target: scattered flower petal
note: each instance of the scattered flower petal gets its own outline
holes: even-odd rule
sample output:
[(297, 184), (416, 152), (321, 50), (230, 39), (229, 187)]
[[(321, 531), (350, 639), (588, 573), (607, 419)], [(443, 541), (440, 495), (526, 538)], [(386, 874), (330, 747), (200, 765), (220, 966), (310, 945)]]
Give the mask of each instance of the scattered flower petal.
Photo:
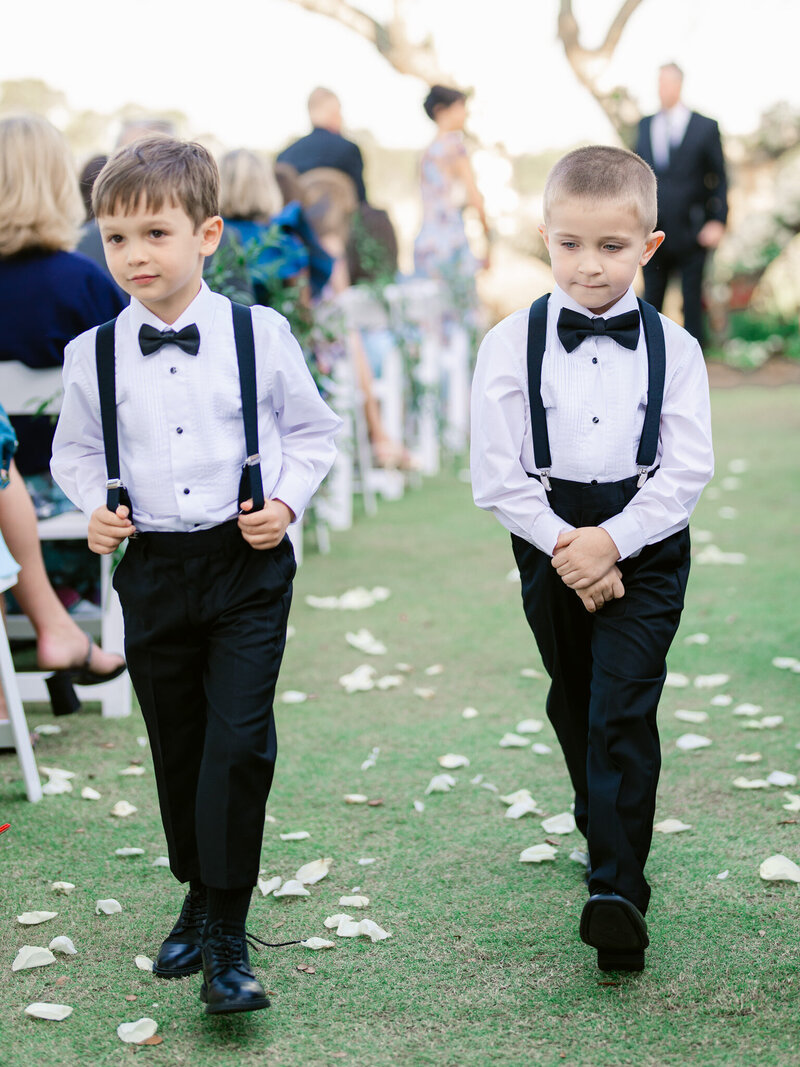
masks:
[(451, 774), (439, 774), (432, 777), (425, 791), (425, 795), (437, 792), (449, 792), (452, 787), (456, 785), (456, 780)]
[(694, 680), (694, 684), (695, 688), (714, 688), (726, 684), (730, 679), (730, 675), (721, 673), (706, 675), (698, 675)]
[(69, 780), (56, 777), (48, 780), (42, 787), (43, 794), (48, 795), (57, 795), (66, 793), (70, 793), (74, 790)]
[(466, 720), (471, 720), (476, 718), (479, 716), (479, 712), (476, 708), (472, 707), (466, 707), (462, 712), (462, 718)]
[(488, 782), (481, 782), (481, 788), (485, 789), (495, 794), (499, 793), (498, 787), (492, 783)]
[(368, 799), (367, 795), (361, 794), (345, 794), (344, 799), (345, 803), (352, 804), (363, 804), (367, 803)]
[(312, 861), (302, 866), (298, 870), (295, 875), (295, 879), (305, 885), (309, 885), (316, 884), (328, 875), (333, 860), (330, 856)]
[(548, 755), (552, 753), (552, 748), (546, 744), (539, 742), (534, 742), (531, 747), (532, 752), (538, 755)]
[(362, 919), (358, 924), (358, 934), (361, 936), (367, 936), (374, 943), (390, 938), (392, 935), (383, 929), (371, 919)]
[(336, 929), (342, 920), (347, 920), (352, 921), (352, 917), (342, 913), (338, 913), (327, 917), (324, 921), (324, 926), (328, 929)]
[(546, 677), (544, 673), (534, 668), (523, 668), (520, 672), (520, 676), (529, 679), (542, 679)]
[(403, 683), (403, 679), (398, 675), (385, 675), (377, 679), (375, 683), (376, 688), (383, 692), (398, 687)]
[(257, 880), (257, 887), (263, 896), (266, 897), (280, 888), (283, 883), (281, 876), (274, 876), (268, 879), (259, 877)]
[(81, 791), (81, 796), (83, 799), (95, 801), (101, 799), (101, 793), (92, 787), (86, 786)]
[(278, 889), (273, 892), (273, 897), (278, 898), (289, 896), (296, 896), (307, 897), (311, 895), (308, 889), (299, 881), (295, 879), (292, 879), (287, 881)]
[(541, 815), (543, 813), (531, 796), (510, 805), (505, 812), (505, 817), (516, 820), (527, 814)]
[(385, 644), (374, 637), (369, 630), (363, 628), (356, 632), (347, 632), (345, 638), (348, 644), (360, 651), (369, 655), (383, 655), (387, 653), (387, 648)]
[(164, 867), (168, 868), (170, 866), (170, 862), (169, 857), (165, 856), (159, 856), (153, 861), (152, 866), (155, 867)]
[(298, 704), (306, 702), (308, 699), (308, 695), (304, 692), (296, 690), (287, 690), (280, 695), (280, 702), (284, 704)]
[(767, 777), (767, 781), (772, 785), (780, 787), (791, 787), (796, 785), (798, 780), (796, 775), (786, 772), (776, 770), (770, 773)]
[(342, 906), (354, 908), (363, 908), (369, 906), (369, 897), (362, 895), (353, 895), (349, 896), (342, 896), (339, 900), (339, 905)]
[(710, 642), (710, 637), (707, 633), (699, 632), (686, 636), (683, 640), (684, 644), (689, 645), (706, 645)]
[(667, 834), (682, 832), (692, 828), (691, 824), (685, 823), (678, 819), (670, 818), (656, 823), (653, 828), (656, 831)]
[(60, 768), (40, 766), (39, 770), (50, 778), (60, 778), (66, 780), (70, 780), (76, 777), (76, 772), (74, 772)]
[(280, 839), (284, 841), (291, 841), (304, 840), (310, 838), (311, 834), (306, 831), (300, 831), (296, 832), (291, 832), (280, 834)]
[(140, 777), (145, 775), (146, 771), (143, 766), (137, 764), (133, 764), (117, 772), (119, 776), (134, 777)]
[(765, 716), (760, 721), (763, 729), (773, 729), (783, 724), (784, 720), (784, 717), (779, 715), (775, 715), (771, 716)]
[(506, 574), (506, 581), (513, 583), (520, 581), (520, 573), (518, 568), (514, 568)]
[(732, 713), (737, 716), (753, 717), (760, 714), (763, 710), (762, 706), (757, 705), (746, 702), (736, 705)]
[(788, 802), (787, 804), (783, 805), (783, 809), (790, 812), (800, 812), (800, 794), (793, 794), (789, 792), (785, 792), (784, 795)]
[(685, 674), (672, 672), (668, 672), (665, 679), (665, 687), (674, 688), (684, 688), (690, 684), (690, 680)]
[(123, 800), (117, 802), (111, 810), (111, 815), (120, 818), (128, 817), (137, 812), (137, 808), (127, 801)]
[(425, 810), (425, 806), (423, 802), (416, 799), (413, 803), (414, 810), (418, 813), (423, 813)]
[(116, 899), (112, 898), (98, 899), (96, 903), (95, 914), (101, 914), (110, 915), (118, 913), (122, 911), (122, 906)]
[(443, 674), (445, 667), (441, 664), (434, 664), (427, 667), (424, 671), (425, 675), (433, 677)]
[(692, 541), (699, 544), (707, 544), (713, 540), (713, 536), (712, 532), (704, 529), (692, 529)]
[(42, 724), (34, 727), (33, 732), (38, 734), (41, 736), (51, 736), (60, 734), (62, 731), (60, 726), (56, 724)]
[(525, 719), (518, 723), (516, 729), (517, 734), (522, 735), (535, 734), (541, 732), (545, 724), (541, 720), (533, 719)]
[(728, 878), (729, 874), (729, 870), (727, 869), (715, 875), (717, 880), (724, 880)]
[(733, 698), (727, 694), (718, 694), (711, 698), (710, 704), (711, 706), (720, 707), (729, 707), (733, 702)]
[(336, 946), (335, 942), (315, 936), (301, 942), (301, 947), (316, 951), (327, 949), (334, 949)]
[(771, 881), (789, 881), (800, 883), (800, 867), (790, 859), (780, 853), (767, 858), (760, 866), (759, 871), (761, 879)]
[(16, 972), (20, 970), (46, 966), (56, 962), (56, 958), (50, 950), (43, 947), (24, 945), (18, 952), (12, 964), (12, 971)]
[(568, 858), (572, 861), (580, 864), (585, 867), (588, 867), (590, 861), (588, 852), (575, 848), (570, 853)]
[(430, 700), (435, 696), (436, 690), (431, 688), (423, 687), (418, 687), (413, 690), (415, 696), (425, 700)]
[(412, 665), (404, 662), (399, 662), (394, 665), (394, 669), (401, 673), (410, 673), (413, 669)]
[(342, 915), (336, 930), (336, 935), (340, 937), (354, 937), (359, 935), (359, 929), (360, 923), (352, 919), (348, 916)]
[(51, 920), (57, 916), (58, 912), (44, 911), (25, 912), (17, 916), (18, 923), (25, 925), (37, 925)]
[(678, 709), (675, 713), (675, 718), (683, 722), (687, 722), (695, 724), (700, 724), (709, 720), (709, 716), (707, 712), (684, 709)]
[(719, 509), (718, 513), (719, 517), (728, 520), (732, 520), (738, 517), (738, 512), (735, 508), (728, 506), (724, 506)]
[[(693, 562), (703, 565), (744, 565), (747, 561), (747, 557), (745, 553), (737, 552), (723, 552), (718, 546), (708, 543), (694, 558)], [(694, 538), (696, 541), (696, 534)]]
[(136, 856), (144, 854), (144, 850), (137, 847), (123, 847), (115, 850), (115, 855), (122, 857)]
[(522, 851), (519, 857), (519, 861), (525, 863), (529, 862), (534, 863), (538, 863), (555, 859), (558, 850), (554, 846), (547, 844), (539, 844), (530, 847)]
[(77, 950), (74, 944), (70, 938), (64, 935), (59, 935), (49, 943), (48, 947), (51, 951), (60, 953), (66, 955), (77, 955)]
[(375, 677), (376, 673), (375, 668), (370, 665), (365, 664), (358, 666), (352, 673), (343, 675), (339, 679), (339, 684), (350, 694), (358, 692), (364, 692), (372, 690), (375, 686)]
[(117, 1035), (124, 1043), (140, 1044), (157, 1033), (158, 1024), (150, 1018), (144, 1017), (134, 1022), (120, 1024), (117, 1028)]
[(749, 470), (749, 463), (746, 459), (740, 458), (732, 459), (728, 464), (728, 470), (734, 474), (743, 474)]
[(75, 888), (75, 884), (64, 881), (56, 881), (51, 883), (51, 889), (55, 892), (64, 895), (69, 895)]
[(531, 792), (527, 789), (520, 789), (512, 793), (498, 797), (502, 802), (508, 805), (516, 804), (531, 798)]
[(377, 859), (365, 857), (358, 860), (358, 864), (361, 866), (366, 866), (374, 864)]
[(72, 1014), (73, 1010), (71, 1006), (45, 1002), (36, 1002), (27, 1006), (24, 1010), (25, 1014), (31, 1017), (36, 1018), (53, 1021), (62, 1021)]
[(800, 660), (793, 657), (774, 657), (771, 662), (773, 666), (779, 669), (789, 670), (793, 670), (800, 665)]
[(682, 751), (690, 751), (707, 747), (712, 744), (711, 739), (694, 733), (687, 733), (679, 737), (676, 742), (676, 747)]
[(477, 786), (482, 784), (485, 777), (483, 773), (476, 775), (470, 779), (470, 783)]
[(769, 789), (769, 783), (764, 779), (748, 779), (742, 776), (738, 776), (732, 783), (734, 787), (741, 789)]
[(134, 957), (134, 962), (137, 968), (146, 972), (153, 972), (154, 962), (150, 957), (144, 955), (138, 955)]
[(515, 733), (506, 733), (501, 739), (499, 743), (499, 747), (508, 748), (515, 748), (528, 747), (531, 743), (529, 738)]
[(448, 753), (437, 758), (439, 765), (448, 770), (470, 766), (470, 760), (465, 756), (452, 753)]
[(735, 762), (740, 763), (755, 763), (760, 762), (763, 758), (760, 753), (750, 753), (748, 754), (740, 754), (735, 757)]
[(550, 817), (543, 820), (541, 824), (546, 833), (561, 835), (574, 832), (577, 828), (574, 816), (571, 812), (565, 812)]

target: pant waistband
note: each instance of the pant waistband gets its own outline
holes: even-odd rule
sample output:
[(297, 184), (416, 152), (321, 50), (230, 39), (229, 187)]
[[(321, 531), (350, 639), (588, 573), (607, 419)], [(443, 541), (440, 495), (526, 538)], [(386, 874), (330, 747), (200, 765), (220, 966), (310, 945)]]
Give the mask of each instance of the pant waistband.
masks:
[(140, 551), (166, 557), (183, 559), (215, 554), (229, 549), (233, 546), (244, 542), (236, 518), (216, 526), (192, 532), (149, 532), (141, 533), (129, 540), (127, 551), (136, 553)]
[[(551, 492), (548, 497), (553, 501), (558, 500), (561, 505), (572, 505), (591, 508), (596, 506), (607, 507), (619, 504), (620, 511), (638, 491), (638, 474), (627, 478), (612, 482), (580, 482), (550, 477)], [(647, 479), (653, 478), (658, 468), (657, 467), (647, 472)], [(540, 475), (528, 473), (528, 477), (541, 482)]]

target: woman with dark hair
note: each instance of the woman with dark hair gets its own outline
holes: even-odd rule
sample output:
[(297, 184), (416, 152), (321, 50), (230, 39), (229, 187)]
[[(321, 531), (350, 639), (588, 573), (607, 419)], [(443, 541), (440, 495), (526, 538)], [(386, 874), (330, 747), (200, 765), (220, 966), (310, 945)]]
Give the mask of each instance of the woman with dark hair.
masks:
[(415, 271), (422, 276), (440, 278), (453, 284), (464, 278), (472, 278), (480, 265), (471, 252), (465, 232), (462, 214), (464, 207), (471, 207), (477, 211), (487, 237), (489, 233), (483, 198), (478, 190), (463, 139), (463, 130), (467, 113), (465, 92), (436, 84), (431, 89), (424, 103), (424, 109), (437, 126), (436, 137), (423, 156), (421, 166), (421, 184), (423, 207), (423, 222), (415, 243)]

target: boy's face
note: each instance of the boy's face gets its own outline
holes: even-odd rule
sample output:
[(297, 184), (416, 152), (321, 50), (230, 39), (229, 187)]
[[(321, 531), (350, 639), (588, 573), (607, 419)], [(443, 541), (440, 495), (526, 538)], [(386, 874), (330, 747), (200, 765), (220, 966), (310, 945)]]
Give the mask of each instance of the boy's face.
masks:
[(563, 291), (579, 304), (597, 314), (606, 312), (623, 296), (633, 281), (638, 268), (650, 259), (665, 237), (662, 231), (646, 234), (631, 207), (611, 201), (592, 201), (569, 197), (551, 206), (547, 224), (538, 227), (549, 250), (554, 279)]
[(137, 298), (154, 314), (167, 324), (174, 323), (199, 292), (204, 260), (216, 250), (222, 231), (222, 220), (217, 216), (209, 218), (196, 228), (193, 221), (181, 206), (165, 203), (157, 213), (140, 201), (135, 211), (126, 215), (117, 207), (114, 213), (99, 217), (98, 222), (109, 269), (116, 282), (125, 292)]

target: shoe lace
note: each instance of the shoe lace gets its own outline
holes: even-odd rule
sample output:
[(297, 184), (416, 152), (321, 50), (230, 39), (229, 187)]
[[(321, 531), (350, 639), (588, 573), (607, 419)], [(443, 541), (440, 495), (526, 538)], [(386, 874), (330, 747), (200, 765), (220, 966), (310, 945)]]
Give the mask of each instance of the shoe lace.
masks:
[(300, 944), (300, 940), (296, 940), (270, 944), (248, 931), (242, 936), (223, 932), (221, 924), (215, 923), (208, 928), (208, 936), (214, 940), (214, 952), (219, 961), (226, 964), (236, 964), (243, 961), (245, 941), (255, 952), (261, 952), (260, 946), (274, 948)]
[(174, 932), (181, 932), (187, 929), (202, 927), (206, 922), (207, 906), (206, 898), (190, 891), (186, 896), (179, 916), (174, 928)]

